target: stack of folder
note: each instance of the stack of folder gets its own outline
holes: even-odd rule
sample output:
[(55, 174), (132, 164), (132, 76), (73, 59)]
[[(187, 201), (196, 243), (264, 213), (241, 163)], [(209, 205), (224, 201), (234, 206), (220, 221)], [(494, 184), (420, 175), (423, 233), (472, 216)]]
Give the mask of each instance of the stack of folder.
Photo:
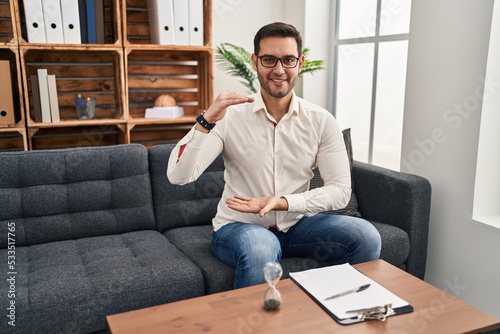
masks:
[(37, 75), (32, 75), (30, 76), (32, 92), (33, 110), (33, 114), (35, 122), (41, 122), (45, 123), (56, 122), (60, 122), (59, 108), (57, 92), (56, 79), (55, 75), (49, 75), (46, 69), (37, 69)]
[(147, 0), (150, 31), (151, 43), (163, 45), (196, 45), (200, 46), (204, 44), (203, 33), (204, 35), (203, 20), (203, 0)]
[(59, 44), (104, 43), (104, 7), (103, 0), (23, 0), (28, 42), (33, 43), (48, 43)]

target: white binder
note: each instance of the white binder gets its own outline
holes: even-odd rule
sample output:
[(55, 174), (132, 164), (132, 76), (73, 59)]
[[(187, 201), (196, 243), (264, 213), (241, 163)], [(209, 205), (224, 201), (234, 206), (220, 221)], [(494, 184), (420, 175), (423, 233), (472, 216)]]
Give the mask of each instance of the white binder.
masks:
[(151, 43), (164, 45), (175, 44), (174, 31), (174, 23), (173, 0), (148, 0), (148, 12), (150, 29)]
[(61, 12), (63, 28), (64, 42), (67, 44), (81, 44), (81, 37), (80, 24), (79, 9), (78, 0), (60, 0)]
[(48, 89), (49, 95), (49, 100), (51, 116), (51, 121), (54, 122), (60, 122), (60, 117), (58, 99), (57, 93), (56, 76), (54, 75), (48, 75), (47, 78)]
[(189, 45), (196, 45), (200, 46), (204, 45), (204, 39), (203, 16), (203, 0), (189, 0)]
[(24, 0), (24, 7), (25, 17), (28, 39), (28, 43), (46, 43), (44, 20), (41, 0)]
[(188, 0), (173, 0), (174, 13), (175, 35), (174, 33), (175, 44), (180, 45), (189, 45), (189, 23)]
[(59, 43), (63, 44), (64, 42), (63, 27), (62, 23), (61, 8), (59, 0), (43, 0), (42, 3), (43, 14), (45, 27), (46, 41), (48, 43)]
[(39, 89), (40, 103), (42, 118), (42, 122), (47, 123), (51, 123), (51, 116), (50, 105), (48, 85), (47, 75), (48, 77), (47, 69), (37, 69)]

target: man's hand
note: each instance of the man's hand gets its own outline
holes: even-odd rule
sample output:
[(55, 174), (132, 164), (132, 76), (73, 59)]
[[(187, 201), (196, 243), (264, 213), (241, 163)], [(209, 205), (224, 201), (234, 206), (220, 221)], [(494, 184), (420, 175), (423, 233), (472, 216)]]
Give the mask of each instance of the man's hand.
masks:
[[(246, 97), (235, 93), (229, 92), (221, 92), (217, 97), (211, 105), (206, 111), (204, 115), (205, 120), (210, 123), (214, 123), (220, 120), (224, 117), (228, 107), (232, 105), (235, 105), (248, 102), (252, 102), (254, 101), (253, 97)], [(205, 129), (197, 124), (197, 128), (199, 131), (208, 132)]]
[(226, 203), (229, 208), (240, 212), (249, 213), (258, 213), (261, 218), (270, 211), (275, 210), (288, 210), (288, 203), (285, 198), (271, 197), (252, 197), (240, 196), (236, 195), (235, 197), (226, 199)]

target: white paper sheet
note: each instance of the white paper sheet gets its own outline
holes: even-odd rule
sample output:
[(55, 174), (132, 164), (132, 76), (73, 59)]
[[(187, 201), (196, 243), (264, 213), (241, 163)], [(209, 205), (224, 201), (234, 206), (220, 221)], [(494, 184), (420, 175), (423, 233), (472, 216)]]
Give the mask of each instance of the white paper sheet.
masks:
[[(348, 264), (342, 264), (299, 272), (289, 273), (292, 278), (305, 289), (319, 302), (339, 319), (345, 319), (357, 316), (357, 313), (347, 313), (347, 311), (381, 306), (388, 304), (392, 304), (392, 309), (409, 305), (406, 301), (395, 295), (382, 286), (366, 276)], [(370, 284), (369, 288), (363, 291), (353, 293), (340, 297), (328, 300), (324, 300), (333, 295), (362, 286), (365, 284)]]

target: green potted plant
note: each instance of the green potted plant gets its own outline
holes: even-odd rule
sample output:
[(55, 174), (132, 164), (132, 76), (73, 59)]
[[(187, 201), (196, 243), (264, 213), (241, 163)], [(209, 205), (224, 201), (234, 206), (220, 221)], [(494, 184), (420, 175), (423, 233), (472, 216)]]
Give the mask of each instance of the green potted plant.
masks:
[[(258, 85), (257, 82), (257, 75), (253, 68), (251, 57), (251, 52), (249, 52), (243, 48), (230, 43), (222, 43), (215, 48), (215, 60), (219, 67), (221, 69), (232, 76), (239, 77), (241, 78), (240, 82), (245, 86), (250, 94), (256, 93)], [(309, 49), (304, 47), (302, 53), (305, 57), (302, 70), (299, 75), (300, 77), (305, 73), (313, 73), (324, 68), (324, 60), (309, 60), (307, 56)]]

